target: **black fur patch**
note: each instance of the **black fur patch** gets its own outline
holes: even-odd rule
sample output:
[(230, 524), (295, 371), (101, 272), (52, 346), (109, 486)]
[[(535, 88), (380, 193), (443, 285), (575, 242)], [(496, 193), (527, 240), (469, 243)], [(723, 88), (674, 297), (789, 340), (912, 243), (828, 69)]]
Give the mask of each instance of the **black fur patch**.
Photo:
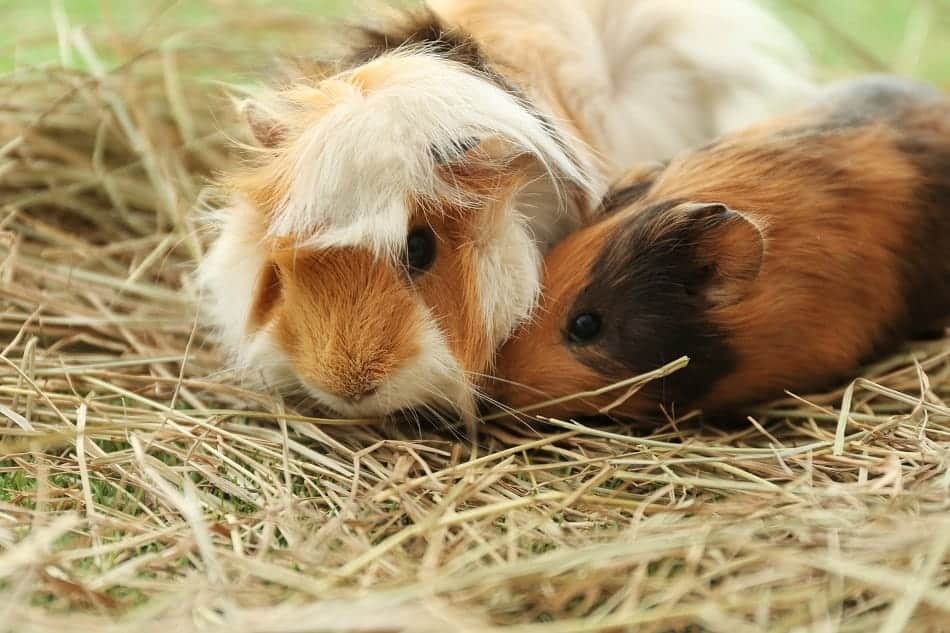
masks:
[(920, 107), (921, 102), (940, 100), (940, 94), (930, 86), (902, 78), (884, 75), (873, 75), (850, 81), (837, 82), (825, 91), (816, 105), (827, 108), (817, 123), (796, 127), (791, 127), (779, 134), (784, 137), (808, 137), (845, 131), (879, 122), (886, 122), (899, 125), (906, 110)]
[(879, 120), (889, 120), (899, 116), (906, 107), (918, 107), (922, 101), (939, 98), (939, 93), (929, 86), (899, 77), (879, 75), (834, 84), (827, 92), (827, 102), (833, 105), (828, 119), (840, 127), (852, 127)]
[(609, 214), (624, 208), (646, 196), (654, 184), (654, 179), (647, 179), (622, 188), (609, 190), (602, 199), (600, 205), (601, 214)]
[[(922, 173), (922, 182), (915, 192), (918, 222), (904, 259), (907, 290), (906, 300), (910, 333), (916, 334), (950, 323), (950, 139), (921, 134), (919, 130), (916, 136), (905, 138), (898, 147)], [(945, 107), (942, 111), (950, 117), (950, 107)]]
[(487, 74), (494, 75), (476, 43), (467, 33), (458, 29), (446, 27), (434, 12), (426, 8), (407, 13), (405, 21), (394, 24), (391, 30), (362, 26), (356, 27), (361, 38), (361, 46), (352, 56), (351, 61), (355, 64), (362, 64), (386, 53), (401, 48), (414, 46), (421, 47), (435, 55), (460, 63)]
[(689, 367), (647, 387), (646, 395), (680, 411), (701, 399), (719, 378), (730, 372), (736, 364), (735, 354), (726, 341), (726, 333), (719, 330), (703, 316), (708, 308), (702, 291), (711, 271), (698, 262), (694, 252), (695, 228), (686, 223), (670, 229), (661, 229), (662, 237), (653, 242), (657, 221), (667, 211), (684, 201), (672, 200), (650, 206), (630, 219), (611, 239), (592, 268), (589, 283), (579, 295), (568, 318), (575, 314), (589, 312), (601, 314), (605, 329), (596, 341), (587, 345), (577, 345), (564, 338), (579, 361), (595, 370), (609, 380), (619, 380), (654, 369), (685, 355), (690, 357)]

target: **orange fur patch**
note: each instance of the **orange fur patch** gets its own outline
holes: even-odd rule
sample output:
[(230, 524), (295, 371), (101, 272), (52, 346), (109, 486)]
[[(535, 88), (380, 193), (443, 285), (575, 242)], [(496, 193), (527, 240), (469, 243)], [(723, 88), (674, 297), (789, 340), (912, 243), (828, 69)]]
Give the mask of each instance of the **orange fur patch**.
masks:
[(301, 378), (341, 397), (357, 397), (376, 388), (393, 371), (419, 352), (417, 345), (418, 320), (416, 303), (397, 270), (390, 266), (380, 264), (368, 253), (356, 248), (342, 248), (310, 252), (288, 249), (275, 253), (275, 263), (280, 275), (283, 295), (274, 322), (274, 333)]

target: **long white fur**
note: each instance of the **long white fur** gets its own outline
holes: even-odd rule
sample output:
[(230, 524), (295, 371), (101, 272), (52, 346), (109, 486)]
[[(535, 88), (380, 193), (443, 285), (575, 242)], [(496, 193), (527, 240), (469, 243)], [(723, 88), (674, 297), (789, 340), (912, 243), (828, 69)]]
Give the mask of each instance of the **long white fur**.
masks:
[(198, 269), (198, 280), (203, 292), (202, 308), (208, 321), (215, 325), (224, 348), (228, 353), (232, 364), (245, 371), (258, 364), (264, 351), (268, 346), (267, 342), (255, 341), (256, 335), (249, 332), (248, 322), (258, 281), (266, 262), (264, 239), (267, 228), (262, 214), (245, 201), (235, 198), (231, 207), (209, 213), (208, 220), (219, 229), (216, 238)]
[(543, 127), (541, 122), (517, 98), (461, 64), (431, 55), (399, 51), (367, 63), (361, 70), (370, 71), (385, 64), (386, 84), (364, 92), (354, 86), (344, 98), (293, 141), (289, 152), (296, 158), (286, 198), (280, 201), (269, 229), (272, 235), (302, 237), (303, 242), (317, 247), (364, 246), (381, 255), (395, 256), (402, 249), (411, 210), (406, 207), (409, 193), (436, 199), (452, 198), (451, 184), (436, 178), (435, 150), (448, 148), (466, 138), (501, 138), (511, 144), (512, 154), (528, 153), (536, 157), (554, 179), (561, 177), (587, 187), (586, 176)]
[(493, 348), (499, 346), (515, 328), (528, 318), (536, 302), (540, 291), (541, 253), (527, 218), (518, 212), (517, 208), (510, 208), (478, 238), (477, 282), (488, 342)]

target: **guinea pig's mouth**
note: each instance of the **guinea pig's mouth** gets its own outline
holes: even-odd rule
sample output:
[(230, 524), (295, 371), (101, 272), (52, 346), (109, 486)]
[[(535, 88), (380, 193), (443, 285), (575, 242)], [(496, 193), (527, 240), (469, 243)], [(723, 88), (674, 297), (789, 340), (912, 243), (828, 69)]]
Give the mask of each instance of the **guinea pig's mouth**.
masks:
[(466, 422), (475, 419), (475, 400), (472, 387), (463, 380), (463, 373), (453, 366), (440, 366), (441, 371), (420, 371), (421, 367), (409, 365), (396, 370), (370, 389), (362, 390), (356, 396), (344, 397), (306, 379), (299, 379), (305, 392), (322, 408), (332, 414), (348, 419), (401, 419), (412, 420), (432, 419), (444, 426), (459, 420)]
[(383, 423), (390, 423), (402, 428), (416, 428), (421, 431), (427, 429), (454, 432), (465, 429), (476, 416), (465, 413), (465, 407), (456, 406), (445, 403), (441, 404), (416, 402), (409, 406), (393, 408), (384, 396), (375, 394), (363, 398), (358, 401), (349, 401), (324, 394), (315, 397), (322, 407), (331, 415), (338, 415), (345, 419), (375, 419)]
[(379, 418), (384, 417), (390, 413), (389, 409), (385, 407), (379, 396), (378, 389), (373, 393), (369, 393), (359, 398), (347, 399), (332, 395), (322, 390), (317, 390), (308, 386), (308, 390), (318, 402), (332, 414), (348, 419), (359, 418)]

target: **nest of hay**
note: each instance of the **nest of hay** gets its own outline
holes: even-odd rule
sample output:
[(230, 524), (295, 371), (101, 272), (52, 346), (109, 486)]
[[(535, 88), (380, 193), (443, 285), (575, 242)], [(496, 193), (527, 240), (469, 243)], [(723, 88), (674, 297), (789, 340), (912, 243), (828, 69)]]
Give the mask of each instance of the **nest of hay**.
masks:
[(77, 63), (20, 70), (0, 79), (0, 622), (5, 630), (58, 633), (75, 631), (392, 632), (759, 631), (829, 630), (950, 631), (950, 338), (914, 344), (836, 392), (776, 402), (725, 428), (688, 421), (649, 431), (616, 423), (595, 427), (560, 421), (485, 422), (476, 446), (439, 432), (309, 418), (271, 394), (249, 391), (229, 379), (208, 333), (196, 324), (196, 294), (189, 275), (206, 245), (194, 212), (209, 175), (234, 160), (227, 137), (237, 134), (224, 93), (206, 78), (238, 75), (259, 64), (268, 46), (253, 37), (260, 29), (305, 41), (310, 24), (265, 11), (170, 38), (160, 30), (125, 40), (62, 28), (59, 40)]

